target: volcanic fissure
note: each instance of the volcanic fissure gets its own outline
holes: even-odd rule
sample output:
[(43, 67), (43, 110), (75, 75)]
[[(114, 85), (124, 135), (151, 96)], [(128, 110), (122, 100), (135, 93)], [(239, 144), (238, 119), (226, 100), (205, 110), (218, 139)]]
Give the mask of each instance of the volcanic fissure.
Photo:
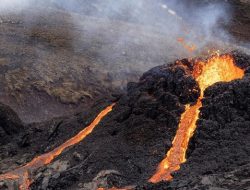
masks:
[(193, 75), (199, 85), (201, 92), (196, 104), (194, 105), (187, 105), (185, 111), (182, 115), (176, 135), (172, 143), (171, 149), (167, 152), (166, 156), (159, 165), (157, 169), (155, 174), (149, 179), (150, 182), (155, 183), (165, 180), (171, 180), (172, 178), (171, 173), (180, 169), (180, 165), (186, 161), (186, 152), (188, 147), (189, 141), (193, 134), (196, 128), (196, 123), (199, 117), (199, 110), (202, 106), (202, 100), (204, 93), (205, 89), (214, 84), (218, 82), (228, 82), (233, 80), (242, 78), (244, 75), (244, 70), (240, 69), (234, 63), (234, 58), (230, 55), (215, 55), (206, 62), (201, 61), (197, 61), (194, 66)]
[[(237, 67), (234, 62), (234, 58), (228, 54), (223, 55), (214, 55), (206, 61), (201, 61), (199, 60), (195, 61), (192, 71), (192, 76), (197, 82), (200, 88), (200, 95), (197, 101), (194, 105), (186, 105), (185, 111), (181, 116), (178, 128), (170, 149), (167, 153), (165, 158), (160, 163), (155, 173), (149, 180), (150, 182), (155, 183), (165, 180), (171, 180), (172, 178), (171, 174), (180, 169), (180, 165), (186, 161), (186, 153), (190, 139), (192, 136), (196, 128), (196, 123), (199, 117), (200, 112), (199, 110), (202, 106), (202, 100), (205, 90), (212, 85), (218, 82), (228, 82), (237, 79), (241, 79), (244, 75), (244, 70)], [(41, 167), (50, 163), (67, 148), (76, 144), (83, 140), (86, 136), (90, 134), (93, 130), (106, 115), (111, 112), (115, 104), (113, 103), (98, 114), (98, 115), (91, 124), (78, 133), (78, 134), (50, 152), (44, 154), (35, 158), (30, 162), (23, 166), (0, 176), (0, 181), (5, 179), (18, 181), (19, 189), (23, 190), (27, 190), (32, 183), (31, 174)]]

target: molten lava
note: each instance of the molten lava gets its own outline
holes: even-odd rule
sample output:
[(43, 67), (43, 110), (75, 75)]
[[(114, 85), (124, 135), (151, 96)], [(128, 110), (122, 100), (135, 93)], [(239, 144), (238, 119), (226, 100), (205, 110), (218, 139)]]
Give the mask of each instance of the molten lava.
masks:
[(11, 172), (1, 175), (0, 176), (0, 181), (3, 180), (18, 180), (19, 185), (20, 183), (19, 189), (22, 190), (27, 190), (32, 182), (29, 178), (30, 178), (29, 174), (41, 167), (50, 163), (58, 156), (67, 148), (78, 143), (83, 140), (86, 136), (90, 134), (103, 118), (105, 116), (110, 112), (115, 104), (112, 104), (99, 113), (92, 123), (81, 131), (75, 136), (70, 139), (61, 145), (50, 152), (44, 154), (35, 158), (30, 162), (24, 166), (17, 169)]
[(181, 38), (177, 38), (177, 42), (179, 42), (184, 48), (190, 52), (192, 52), (196, 50), (197, 49), (195, 44), (189, 44), (186, 42), (185, 42), (184, 38), (179, 37)]
[(176, 135), (172, 143), (172, 147), (168, 152), (165, 159), (160, 163), (155, 174), (151, 177), (149, 181), (153, 183), (156, 183), (163, 180), (171, 180), (172, 178), (171, 173), (180, 169), (180, 165), (186, 161), (186, 149), (187, 151), (189, 141), (193, 134), (196, 128), (196, 122), (199, 116), (199, 110), (202, 105), (201, 100), (203, 97), (205, 89), (210, 86), (218, 82), (228, 82), (233, 80), (242, 78), (244, 75), (244, 71), (236, 66), (235, 66), (233, 57), (229, 55), (216, 55), (209, 59), (207, 62), (197, 61), (194, 67), (193, 75), (198, 83), (201, 90), (201, 93), (196, 104), (192, 106), (188, 105), (182, 115)]

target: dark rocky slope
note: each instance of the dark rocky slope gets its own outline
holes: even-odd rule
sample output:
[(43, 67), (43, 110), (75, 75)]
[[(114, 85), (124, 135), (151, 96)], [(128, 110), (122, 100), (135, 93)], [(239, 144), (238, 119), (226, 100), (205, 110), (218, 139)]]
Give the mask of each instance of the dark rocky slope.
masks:
[[(136, 189), (150, 190), (155, 189), (209, 189), (213, 188), (236, 189), (249, 189), (249, 167), (250, 159), (249, 128), (250, 124), (249, 115), (249, 103), (250, 81), (249, 72), (250, 58), (246, 55), (242, 55), (238, 52), (233, 52), (237, 65), (246, 70), (245, 78), (227, 83), (218, 83), (206, 89), (197, 129), (189, 147), (187, 161), (175, 175), (174, 180), (170, 183), (148, 184), (147, 180), (152, 176), (157, 166), (171, 146), (181, 115), (184, 111), (184, 104), (195, 103), (199, 95), (199, 89), (198, 85), (191, 75), (192, 63), (187, 60), (183, 60), (177, 64), (170, 64), (156, 67), (143, 74), (138, 83), (128, 83), (127, 95), (116, 95), (116, 105), (111, 113), (107, 115), (92, 133), (80, 143), (66, 150), (52, 163), (38, 170), (32, 177), (34, 181), (30, 188), (35, 190), (44, 189), (75, 189), (93, 190), (98, 186), (107, 187), (121, 187), (129, 185), (137, 185)], [(18, 150), (14, 156), (4, 155), (1, 164), (1, 171), (8, 170), (31, 160), (35, 156), (51, 150), (84, 128), (104, 106), (115, 100), (97, 102), (94, 108), (83, 114), (78, 114), (72, 117), (55, 119), (49, 122), (33, 124), (24, 127), (30, 143)], [(17, 161), (24, 158), (23, 163)]]
[(9, 142), (13, 141), (12, 137), (18, 136), (24, 129), (22, 122), (18, 116), (10, 107), (0, 103), (0, 145), (4, 145)]
[[(154, 172), (155, 168), (164, 156), (170, 146), (176, 131), (180, 115), (183, 111), (183, 105), (195, 101), (198, 96), (197, 85), (188, 70), (184, 70), (182, 66), (171, 65), (157, 67), (144, 74), (138, 83), (129, 83), (128, 88), (128, 94), (121, 97), (112, 113), (108, 116), (88, 138), (71, 150), (72, 154), (67, 153), (61, 156), (59, 160), (68, 162), (67, 169), (61, 173), (59, 178), (48, 177), (40, 174), (39, 178), (32, 188), (37, 189), (44, 187), (44, 178), (49, 181), (47, 189), (94, 189), (95, 185), (110, 187), (115, 186), (121, 187), (127, 185), (145, 183)], [(188, 153), (188, 161), (183, 166), (181, 170), (175, 174), (175, 180), (171, 183), (160, 183), (156, 185), (151, 184), (139, 186), (136, 189), (208, 189), (212, 187), (230, 189), (245, 188), (249, 187), (247, 174), (249, 173), (249, 156), (250, 152), (249, 145), (249, 67), (249, 56), (234, 53), (238, 65), (246, 69), (246, 74), (243, 79), (227, 83), (217, 83), (206, 90), (197, 130), (191, 143)], [(58, 172), (48, 167), (43, 173), (52, 172), (52, 177)], [(186, 60), (181, 61), (188, 66), (193, 65)], [(77, 153), (79, 159), (74, 158)], [(190, 93), (189, 89), (194, 89)]]
[(249, 163), (250, 163), (250, 85), (250, 72), (249, 68), (250, 62), (250, 57), (245, 55), (241, 55), (234, 53), (237, 65), (246, 69), (245, 76), (242, 80), (238, 80), (227, 83), (218, 83), (208, 88), (205, 92), (202, 104), (203, 104), (198, 122), (196, 131), (190, 143), (187, 161), (175, 175), (175, 179), (171, 184), (163, 183), (155, 185), (146, 185), (136, 188), (139, 189), (221, 189), (249, 189), (250, 185), (249, 181), (250, 171)]
[[(178, 125), (179, 118), (184, 109), (185, 104), (196, 101), (199, 94), (198, 86), (194, 79), (189, 75), (190, 71), (185, 71), (183, 67), (174, 65), (165, 65), (154, 68), (143, 75), (138, 83), (130, 83), (128, 86), (128, 94), (121, 97), (114, 109), (91, 134), (91, 135), (59, 158), (59, 162), (67, 162), (67, 169), (60, 173), (60, 178), (49, 178), (43, 175), (52, 169), (46, 168), (42, 175), (38, 174), (39, 178), (32, 187), (34, 189), (44, 189), (44, 182), (45, 177), (49, 181), (47, 189), (76, 189), (82, 186), (91, 189), (93, 184), (86, 184), (86, 182), (90, 182), (97, 176), (100, 171), (114, 171), (110, 173), (119, 173), (110, 177), (109, 186), (121, 186), (138, 183), (147, 180), (154, 171), (156, 166), (164, 155), (166, 150), (169, 149)], [(53, 171), (52, 176), (58, 171)], [(75, 158), (76, 154), (78, 158)]]

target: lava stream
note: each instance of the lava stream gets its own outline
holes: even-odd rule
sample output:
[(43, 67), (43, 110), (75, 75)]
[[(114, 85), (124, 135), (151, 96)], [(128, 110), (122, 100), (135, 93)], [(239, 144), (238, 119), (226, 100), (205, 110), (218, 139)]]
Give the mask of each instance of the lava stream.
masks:
[(86, 136), (90, 134), (103, 118), (105, 116), (110, 112), (111, 112), (114, 105), (115, 105), (113, 102), (113, 104), (109, 106), (99, 113), (92, 123), (81, 131), (75, 136), (70, 139), (61, 145), (50, 152), (44, 154), (35, 158), (30, 162), (24, 166), (17, 169), (11, 172), (1, 175), (0, 176), (0, 181), (5, 180), (17, 180), (19, 185), (19, 189), (22, 190), (27, 190), (32, 182), (29, 175), (30, 174), (41, 167), (50, 163), (58, 156), (67, 148), (78, 143), (83, 140)]
[(172, 178), (171, 173), (180, 169), (180, 165), (186, 161), (186, 149), (187, 151), (189, 141), (193, 134), (196, 128), (196, 122), (199, 117), (199, 110), (202, 105), (201, 101), (203, 97), (204, 92), (206, 88), (218, 82), (228, 82), (233, 80), (242, 78), (244, 75), (244, 70), (240, 69), (234, 64), (234, 60), (232, 56), (228, 55), (216, 55), (211, 58), (206, 62), (199, 61), (195, 63), (194, 69), (193, 76), (198, 83), (201, 90), (201, 93), (196, 104), (192, 106), (187, 106), (185, 111), (182, 115), (176, 135), (172, 143), (172, 147), (168, 152), (165, 158), (159, 165), (157, 169), (155, 174), (149, 179), (150, 182), (155, 183), (164, 180), (171, 180)]

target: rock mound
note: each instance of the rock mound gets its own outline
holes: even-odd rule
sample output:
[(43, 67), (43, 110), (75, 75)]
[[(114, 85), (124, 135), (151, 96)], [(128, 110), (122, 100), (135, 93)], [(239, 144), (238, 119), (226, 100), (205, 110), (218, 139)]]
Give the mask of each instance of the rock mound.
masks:
[(8, 106), (1, 103), (0, 104), (0, 145), (3, 145), (9, 142), (24, 130), (23, 124), (22, 122), (16, 113)]

